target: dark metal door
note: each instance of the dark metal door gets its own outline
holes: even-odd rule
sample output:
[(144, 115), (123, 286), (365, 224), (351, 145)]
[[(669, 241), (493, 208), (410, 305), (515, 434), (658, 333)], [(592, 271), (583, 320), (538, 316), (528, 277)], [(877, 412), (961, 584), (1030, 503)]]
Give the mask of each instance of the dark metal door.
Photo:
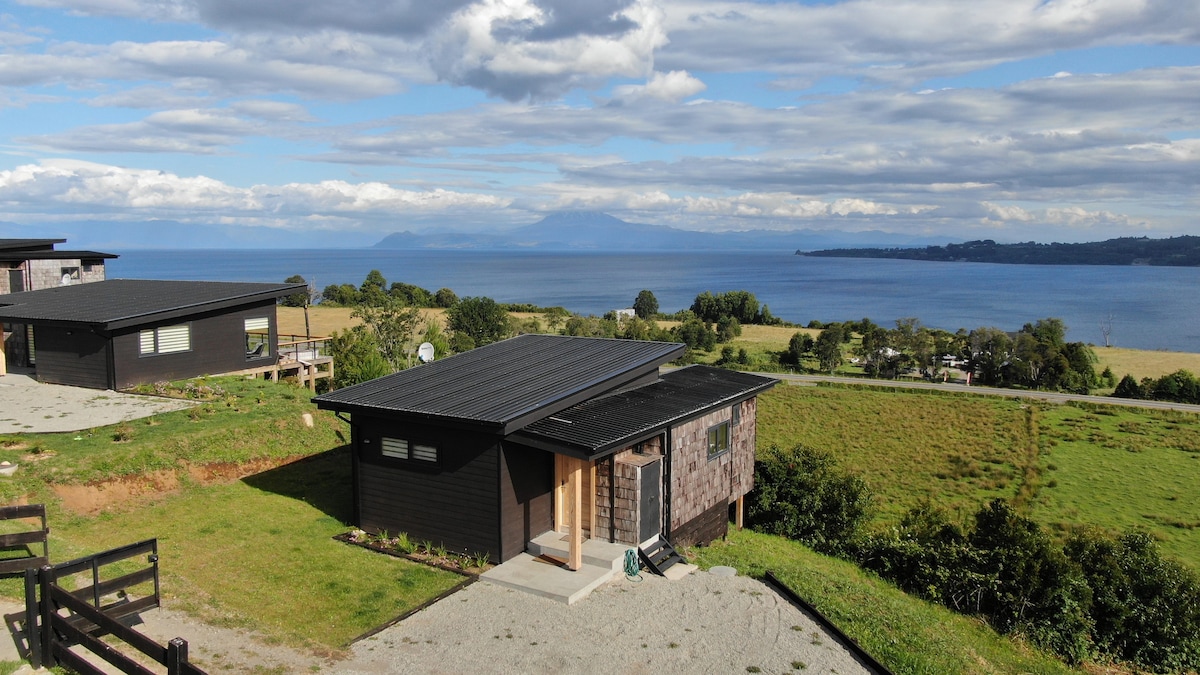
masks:
[(24, 271), (20, 269), (9, 269), (9, 292), (11, 293), (20, 292), (25, 290), (24, 281)]
[(640, 493), (639, 510), (639, 539), (643, 542), (661, 533), (662, 527), (661, 495), (662, 491), (661, 485), (662, 467), (661, 461), (655, 461), (639, 468)]

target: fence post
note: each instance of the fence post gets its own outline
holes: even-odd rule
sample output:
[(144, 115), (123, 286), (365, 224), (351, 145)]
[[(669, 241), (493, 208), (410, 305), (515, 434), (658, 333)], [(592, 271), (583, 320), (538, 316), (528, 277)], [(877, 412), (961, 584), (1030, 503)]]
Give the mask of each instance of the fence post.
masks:
[(54, 571), (50, 565), (44, 565), (39, 572), (39, 583), (41, 595), (40, 609), (41, 619), (40, 635), (43, 666), (47, 668), (52, 668), (56, 666), (56, 660), (52, 648), (52, 637), (55, 629), (52, 624), (53, 608), (53, 599), (50, 591), (54, 581)]
[(166, 661), (167, 671), (167, 675), (181, 675), (183, 672), (183, 666), (187, 664), (188, 660), (188, 643), (180, 637), (176, 637), (168, 642), (167, 647), (167, 657)]
[(24, 585), (25, 589), (25, 638), (29, 653), (29, 658), (31, 666), (36, 669), (41, 668), (42, 656), (41, 636), (38, 628), (39, 622), (39, 608), (37, 600), (37, 569), (28, 567), (25, 571)]

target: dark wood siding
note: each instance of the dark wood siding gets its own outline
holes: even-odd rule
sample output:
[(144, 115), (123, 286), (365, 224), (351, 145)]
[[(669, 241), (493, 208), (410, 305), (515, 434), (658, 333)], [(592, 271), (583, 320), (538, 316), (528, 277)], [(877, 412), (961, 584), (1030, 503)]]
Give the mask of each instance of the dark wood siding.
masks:
[(729, 506), (727, 501), (716, 504), (671, 532), (671, 542), (678, 547), (686, 547), (709, 544), (716, 539), (725, 537), (728, 531), (729, 513)]
[(553, 476), (554, 458), (551, 453), (506, 442), (503, 447), (500, 469), (501, 538), (502, 542), (501, 561), (507, 560), (523, 552), (529, 540), (553, 528)]
[[(424, 427), (356, 416), (356, 452), (359, 458), (357, 491), (360, 527), (370, 531), (404, 532), (415, 541), (430, 541), (458, 553), (487, 553), (494, 562), (501, 559), (499, 497), (499, 476), (500, 454), (498, 439), (492, 436), (464, 433), (444, 428)], [(435, 465), (416, 460), (402, 460), (383, 457), (380, 439), (386, 436), (437, 446), (439, 460)]]
[(66, 328), (54, 326), (36, 326), (33, 331), (36, 348), (36, 374), (39, 381), (51, 383), (105, 389), (110, 387), (108, 350), (109, 342), (107, 337), (93, 333), (85, 328)]
[[(139, 326), (115, 333), (112, 339), (116, 388), (125, 388), (138, 384), (238, 371), (254, 366), (273, 364), (276, 357), (274, 350), (276, 330), (276, 309), (273, 299), (241, 308), (207, 313), (156, 324)], [(191, 350), (184, 352), (143, 356), (139, 352), (139, 335), (141, 330), (190, 322), (191, 328)], [(271, 325), (272, 353), (269, 358), (247, 361), (245, 346), (245, 319), (267, 316)]]

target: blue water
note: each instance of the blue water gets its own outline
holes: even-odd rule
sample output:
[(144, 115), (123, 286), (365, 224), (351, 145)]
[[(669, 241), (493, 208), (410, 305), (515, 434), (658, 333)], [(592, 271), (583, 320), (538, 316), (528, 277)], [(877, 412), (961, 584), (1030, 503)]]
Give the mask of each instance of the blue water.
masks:
[(951, 330), (991, 326), (1013, 331), (1040, 318), (1059, 317), (1068, 325), (1070, 340), (1104, 344), (1100, 324), (1112, 315), (1111, 343), (1123, 347), (1200, 352), (1200, 268), (1006, 265), (802, 257), (784, 253), (754, 252), (586, 253), (565, 252), (393, 251), (371, 249), (295, 250), (221, 250), (127, 251), (108, 263), (108, 277), (279, 282), (298, 273), (321, 288), (334, 283), (360, 284), (370, 270), (379, 269), (388, 281), (415, 284), (433, 291), (446, 286), (462, 297), (483, 295), (502, 302), (526, 302), (544, 306), (561, 305), (576, 313), (595, 314), (630, 306), (641, 289), (653, 290), (664, 313), (687, 308), (701, 291), (749, 290), (779, 318), (801, 324), (866, 318), (889, 327), (897, 318), (918, 317), (924, 325)]

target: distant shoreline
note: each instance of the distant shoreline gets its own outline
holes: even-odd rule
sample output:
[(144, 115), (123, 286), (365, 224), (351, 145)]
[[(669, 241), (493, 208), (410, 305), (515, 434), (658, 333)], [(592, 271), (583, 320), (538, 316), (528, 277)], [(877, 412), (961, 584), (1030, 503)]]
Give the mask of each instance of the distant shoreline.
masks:
[(815, 257), (861, 258), (951, 262), (980, 262), (1001, 264), (1054, 265), (1165, 266), (1186, 267), (1200, 266), (1200, 236), (1181, 236), (1166, 239), (1132, 238), (1120, 238), (1098, 242), (1065, 244), (1061, 243), (1042, 244), (1034, 242), (999, 244), (991, 240), (979, 240), (943, 246), (930, 246), (922, 248), (848, 248), (811, 251), (796, 251), (796, 255)]

